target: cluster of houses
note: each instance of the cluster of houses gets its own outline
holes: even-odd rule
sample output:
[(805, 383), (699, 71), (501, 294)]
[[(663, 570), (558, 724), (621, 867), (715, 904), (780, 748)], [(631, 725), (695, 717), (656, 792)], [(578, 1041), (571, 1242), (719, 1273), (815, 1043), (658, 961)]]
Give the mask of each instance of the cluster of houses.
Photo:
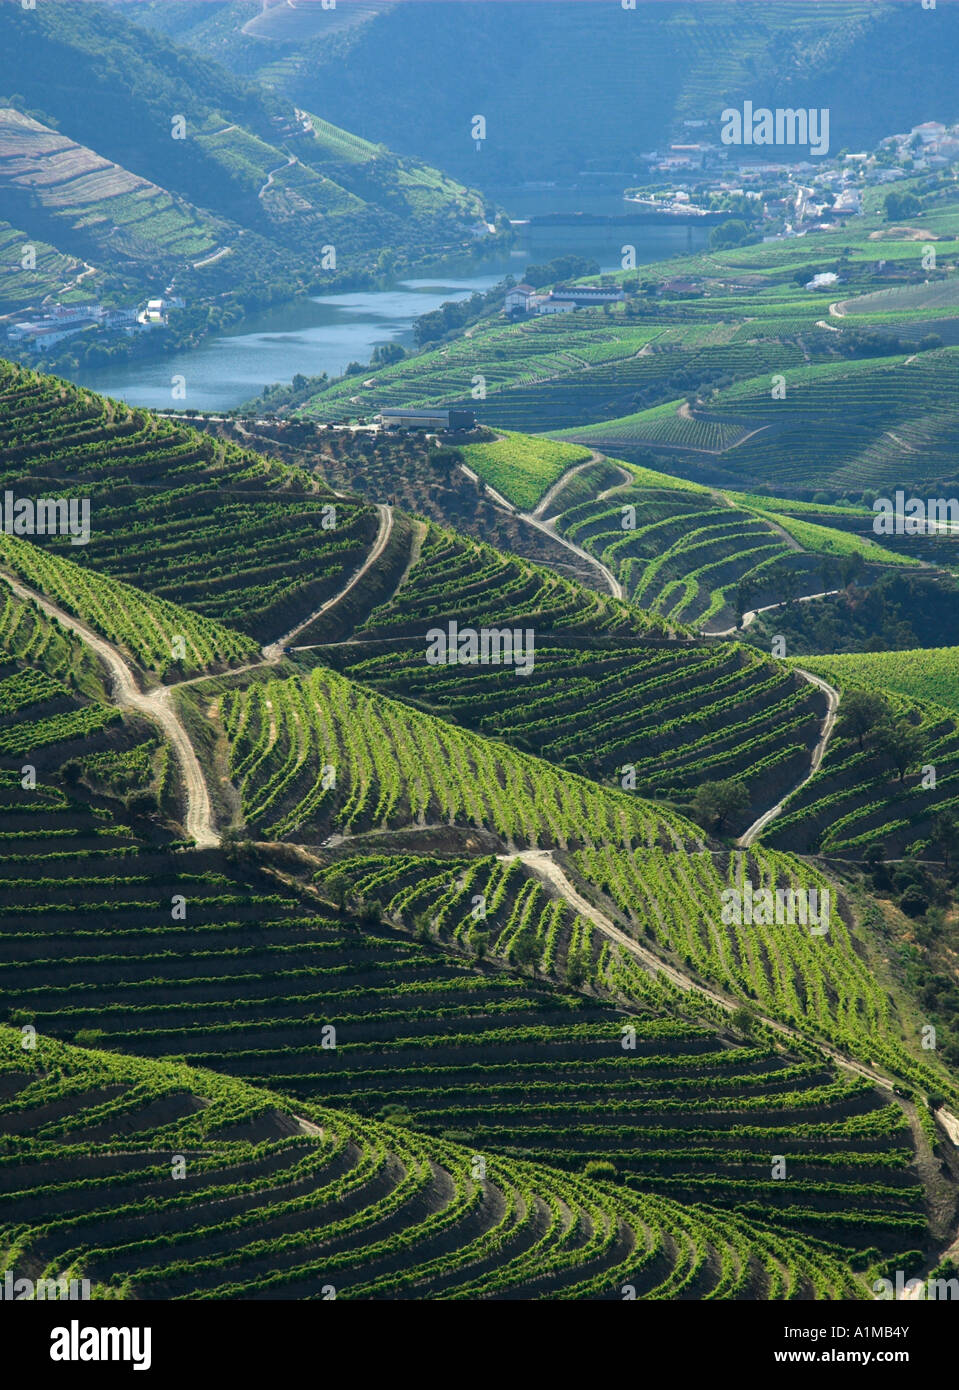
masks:
[(512, 287), (505, 296), (504, 311), (508, 317), (535, 316), (570, 312), (577, 309), (625, 302), (625, 290), (616, 287), (578, 286), (561, 287), (546, 293), (539, 292), (532, 286), (522, 283)]
[[(911, 128), (909, 132), (887, 137), (880, 141), (880, 148), (898, 158), (911, 158), (911, 173), (945, 168), (959, 158), (959, 125), (947, 126), (939, 122), (928, 121)], [(892, 181), (890, 175), (905, 177), (905, 170), (895, 168), (882, 170), (878, 182)]]
[(71, 305), (56, 304), (52, 309), (29, 319), (16, 322), (7, 330), (6, 337), (10, 346), (23, 347), (39, 355), (60, 342), (86, 331), (103, 329), (123, 332), (129, 335), (167, 322), (168, 310), (173, 307), (183, 307), (182, 299), (157, 299), (148, 301), (144, 307), (108, 308), (98, 303)]

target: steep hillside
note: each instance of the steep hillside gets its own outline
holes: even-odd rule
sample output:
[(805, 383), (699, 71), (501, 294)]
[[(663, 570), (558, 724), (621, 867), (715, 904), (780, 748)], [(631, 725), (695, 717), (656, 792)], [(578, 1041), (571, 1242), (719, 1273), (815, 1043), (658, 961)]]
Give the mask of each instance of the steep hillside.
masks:
[[(702, 996), (684, 997), (663, 974), (656, 979), (597, 933), (588, 919), (573, 920), (515, 864), (503, 866), (502, 885), (488, 894), (489, 959), (484, 961), (466, 894), (483, 886), (490, 861), (400, 855), (333, 857), (316, 873), (321, 896), (346, 892), (348, 916), (284, 886), (269, 863), (238, 865), (209, 854), (184, 857), (118, 829), (111, 838), (80, 801), (43, 793), (42, 810), (8, 782), (0, 827), (21, 826), (18, 851), (5, 863), (0, 965), (12, 1023), (121, 1053), (180, 1059), (283, 1089), (302, 1101), (387, 1119), (415, 1136), (472, 1144), (479, 1153), (537, 1159), (579, 1176), (591, 1161), (613, 1162), (613, 1176), (631, 1189), (733, 1207), (779, 1227), (829, 1237), (847, 1250), (888, 1249), (922, 1237), (924, 1223), (910, 1133), (900, 1110), (861, 1079), (842, 1079), (816, 1049), (757, 1027), (737, 1036)], [(495, 926), (510, 913), (509, 935), (532, 931), (537, 890), (553, 956), (538, 981), (505, 968)], [(769, 1145), (789, 1156), (791, 1182), (769, 1181)], [(558, 989), (548, 982), (576, 966), (580, 985)], [(169, 906), (182, 895), (187, 919), (172, 921)], [(449, 886), (465, 871), (459, 911)], [(107, 902), (111, 925), (105, 936), (98, 919)], [(435, 926), (410, 937), (424, 913)]]
[(317, 655), (352, 678), (447, 719), (541, 756), (553, 764), (610, 785), (637, 790), (644, 795), (687, 804), (700, 782), (733, 776), (748, 789), (748, 800), (729, 824), (739, 831), (804, 777), (827, 710), (824, 693), (788, 668), (738, 645), (622, 644), (613, 640), (574, 644), (551, 638), (537, 648), (534, 670), (519, 683), (510, 668), (428, 667), (420, 644), (351, 644)]
[(899, 694), (938, 704), (959, 713), (959, 648), (946, 647), (938, 649), (922, 649), (892, 652), (874, 652), (808, 658), (806, 662), (809, 668), (836, 680), (839, 684)]
[(1, 1177), (6, 1221), (0, 1231), (8, 1268), (29, 1268), (39, 1277), (88, 1278), (101, 1296), (133, 1298), (618, 1298), (628, 1283), (644, 1298), (768, 1296), (865, 1297), (866, 1285), (825, 1247), (777, 1234), (746, 1219), (630, 1193), (506, 1157), (492, 1157), (481, 1171), (468, 1149), (311, 1105), (294, 1106), (275, 1093), (182, 1066), (150, 1063), (62, 1046), (44, 1038), (24, 1052), (18, 1031), (2, 1029)]
[[(637, 153), (690, 137), (683, 121), (702, 121), (715, 128), (721, 109), (761, 93), (771, 106), (831, 106), (836, 147), (860, 148), (892, 130), (908, 129), (936, 108), (942, 120), (955, 119), (957, 105), (941, 57), (959, 46), (956, 16), (947, 4), (920, 22), (896, 4), (754, 2), (719, 7), (660, 3), (633, 9), (566, 4), (547, 11), (539, 4), (390, 6), (354, 27), (323, 26), (279, 5), (251, 27), (249, 6), (227, 6), (215, 29), (221, 55), (239, 71), (258, 71), (300, 104), (314, 109), (322, 92), (327, 116), (372, 140), (388, 140), (398, 148), (487, 185), (576, 178), (583, 172), (632, 174)], [(178, 33), (186, 42), (210, 43), (210, 21), (187, 6)], [(424, 103), (418, 67), (427, 51), (439, 77)], [(475, 113), (486, 116), (487, 134), (478, 151), (470, 135)], [(559, 99), (553, 75), (569, 69), (571, 101)], [(896, 55), (896, 80), (886, 81), (891, 53)]]
[(750, 614), (800, 596), (821, 595), (846, 584), (855, 573), (865, 583), (878, 577), (885, 566), (915, 566), (917, 562), (877, 543), (871, 534), (871, 515), (864, 510), (829, 511), (816, 522), (788, 501), (696, 486), (647, 469), (626, 468), (629, 484), (605, 490), (601, 497), (562, 510), (553, 523), (558, 533), (588, 550), (615, 572), (622, 582), (625, 595), (646, 611), (708, 631), (728, 632)]
[[(482, 197), (419, 161), (395, 156), (383, 145), (370, 145), (318, 118), (327, 114), (321, 102), (303, 112), (268, 88), (234, 77), (204, 54), (200, 57), (135, 23), (137, 7), (42, 4), (34, 9), (4, 4), (0, 13), (0, 151), (4, 156), (4, 199), (10, 221), (67, 255), (86, 259), (108, 276), (112, 292), (141, 300), (162, 292), (171, 276), (195, 315), (196, 301), (228, 293), (217, 309), (249, 308), (299, 290), (362, 281), (390, 267), (466, 250), (474, 243), (469, 229), (483, 217)], [(70, 83), (50, 83), (51, 72), (70, 72)]]
[[(770, 844), (806, 852), (861, 857), (879, 849), (883, 857), (936, 857), (936, 820), (959, 811), (959, 717), (954, 709), (898, 692), (896, 682), (885, 683), (869, 666), (867, 657), (818, 658), (813, 667), (847, 694), (864, 689), (878, 693), (884, 705), (874, 712), (861, 732), (840, 725), (815, 776), (785, 803), (782, 816), (773, 822), (765, 837)], [(884, 658), (894, 672), (899, 653)]]
[[(959, 362), (959, 349), (946, 347), (937, 351), (852, 362), (804, 366), (785, 372), (786, 398), (772, 398), (768, 377), (743, 381), (720, 392), (702, 408), (694, 411), (686, 433), (737, 428), (750, 434), (749, 440), (721, 440), (717, 446), (726, 475), (752, 480), (788, 472), (798, 485), (856, 492), (869, 487), (890, 496), (898, 486), (935, 491), (955, 486), (955, 421), (951, 408)], [(659, 412), (646, 412), (628, 423), (635, 441), (653, 442), (662, 425)], [(618, 438), (628, 422), (615, 422), (594, 428), (608, 438)]]
[[(113, 1053), (82, 1057), (169, 1078), (184, 1060), (217, 1074), (148, 1093), (149, 1121), (117, 1101), (127, 1132), (167, 1143), (201, 1164), (205, 1207), (158, 1188), (156, 1207), (137, 1201), (105, 1171), (96, 1206), (74, 1176), (52, 1178), (71, 1220), (63, 1228), (12, 1179), (18, 1214), (7, 1244), (30, 1268), (83, 1269), (125, 1296), (301, 1296), (345, 1270), (350, 1296), (609, 1296), (648, 1234), (660, 1223), (669, 1264), (643, 1289), (665, 1296), (828, 1292), (910, 1249), (933, 1257), (952, 1230), (956, 1193), (942, 1126), (959, 1104), (949, 1023), (942, 1055), (923, 1050), (924, 999), (873, 933), (876, 905), (858, 884), (794, 853), (798, 804), (830, 777), (854, 807), (859, 775), (830, 687), (734, 643), (694, 641), (624, 603), (417, 518), (341, 496), (303, 468), (14, 369), (6, 376), (3, 481), (16, 489), (88, 492), (104, 534), (84, 547), (10, 535), (0, 558), (14, 588), (0, 619), (0, 738), (13, 762), (0, 779), (0, 981), (10, 1026)], [(384, 1164), (342, 1231), (311, 1189), (274, 1189), (257, 1169), (225, 1232), (221, 1216), (238, 1193), (210, 1183), (217, 1133), (170, 1127), (208, 1116), (224, 1094), (250, 1142), (273, 1140), (261, 1117), (293, 1114), (357, 1147), (368, 1134)], [(521, 629), (515, 665), (426, 661), (431, 627), (455, 621), (464, 629)], [(258, 611), (258, 568), (219, 516), (241, 498), (288, 580), (302, 554), (302, 579)], [(746, 784), (749, 801), (717, 818), (694, 799), (718, 778)], [(189, 670), (161, 661), (173, 624), (213, 645)], [(36, 1086), (44, 1124), (56, 1124), (75, 1053)], [(187, 578), (159, 563), (164, 509), (183, 500), (174, 554), (191, 561)], [(588, 459), (553, 483), (527, 471), (561, 505), (566, 488), (604, 480), (605, 461)], [(786, 916), (726, 917), (729, 896), (793, 904)], [(952, 723), (928, 720), (947, 804)], [(83, 1112), (84, 1140), (112, 1114), (106, 1080)], [(134, 660), (162, 671), (168, 685), (130, 695)], [(280, 1151), (230, 1156), (231, 1185), (248, 1162), (284, 1169)], [(794, 506), (776, 516), (849, 520), (850, 510)], [(709, 1243), (677, 1232), (738, 1231), (731, 1256)], [(698, 507), (704, 489), (669, 479), (671, 498)], [(231, 593), (230, 624), (218, 620), (216, 570)], [(878, 813), (896, 818), (899, 790), (888, 777)], [(11, 1130), (33, 1106), (17, 1080)], [(112, 1162), (132, 1157), (97, 1128)], [(322, 507), (337, 512), (331, 539), (323, 540)], [(703, 830), (678, 811), (675, 802), (702, 810)], [(770, 1172), (770, 1152), (787, 1161), (788, 1181)], [(122, 562), (144, 587), (113, 577)], [(664, 481), (635, 470), (636, 489)], [(246, 1082), (271, 1088), (261, 1107)]]
[(145, 590), (153, 596), (231, 625), (263, 641), (276, 639), (298, 615), (304, 618), (341, 586), (343, 569), (360, 563), (377, 531), (376, 511), (353, 499), (339, 499), (319, 479), (230, 445), (221, 444), (186, 427), (88, 393), (56, 379), (4, 363), (0, 365), (0, 482), (19, 496), (55, 494), (90, 499), (91, 531), (88, 545), (73, 545), (66, 536), (36, 538), (40, 546), (68, 555), (70, 561)]

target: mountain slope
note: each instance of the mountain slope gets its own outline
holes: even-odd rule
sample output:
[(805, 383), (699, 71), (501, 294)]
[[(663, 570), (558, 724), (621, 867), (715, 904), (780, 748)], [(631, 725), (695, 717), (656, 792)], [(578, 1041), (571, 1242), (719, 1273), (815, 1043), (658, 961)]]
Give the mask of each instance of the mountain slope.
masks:
[[(323, 93), (324, 114), (371, 140), (387, 139), (402, 151), (430, 160), (468, 180), (496, 184), (577, 178), (583, 172), (633, 174), (638, 151), (661, 150), (674, 140), (717, 139), (720, 111), (747, 98), (773, 106), (830, 106), (834, 148), (859, 149), (893, 130), (908, 129), (937, 109), (943, 121), (956, 118), (956, 99), (942, 55), (959, 49), (959, 22), (949, 4), (917, 17), (893, 3), (754, 3), (719, 6), (659, 3), (629, 9), (588, 4), (394, 5), (347, 30), (311, 24), (290, 7), (278, 5), (256, 25), (271, 41), (250, 34), (248, 6), (223, 7), (216, 29), (222, 57), (238, 71), (258, 71), (299, 104), (315, 110), (316, 93)], [(185, 7), (177, 34), (187, 43), (196, 24), (196, 43), (210, 43), (209, 22)], [(436, 74), (427, 103), (422, 100), (419, 64), (427, 51)], [(486, 116), (487, 136), (478, 152), (470, 133), (476, 113)], [(576, 100), (558, 99), (555, 71), (567, 72)], [(706, 121), (706, 131), (684, 128), (683, 121)]]
[[(12, 216), (32, 236), (47, 238), (66, 254), (90, 256), (115, 283), (143, 298), (163, 290), (137, 262), (150, 254), (164, 279), (176, 274), (177, 289), (189, 299), (227, 290), (246, 308), (292, 290), (328, 286), (338, 276), (355, 283), (390, 266), (468, 248), (483, 208), (481, 197), (419, 162), (394, 156), (383, 146), (368, 147), (263, 88), (236, 78), (211, 61), (138, 26), (116, 5), (43, 5), (29, 11), (9, 4), (0, 8), (0, 102), (8, 111), (1, 132), (12, 169), (6, 188)], [(50, 82), (51, 72), (69, 72), (68, 82)]]
[(469, 1150), (311, 1105), (293, 1107), (280, 1097), (213, 1074), (66, 1047), (43, 1038), (25, 1052), (17, 1030), (0, 1032), (0, 1108), (2, 1208), (9, 1214), (0, 1230), (8, 1269), (32, 1268), (41, 1277), (89, 1278), (101, 1296), (134, 1298), (623, 1297), (623, 1284), (644, 1297), (865, 1296), (865, 1285), (828, 1251), (732, 1216), (627, 1192), (505, 1157), (492, 1157), (480, 1172)]

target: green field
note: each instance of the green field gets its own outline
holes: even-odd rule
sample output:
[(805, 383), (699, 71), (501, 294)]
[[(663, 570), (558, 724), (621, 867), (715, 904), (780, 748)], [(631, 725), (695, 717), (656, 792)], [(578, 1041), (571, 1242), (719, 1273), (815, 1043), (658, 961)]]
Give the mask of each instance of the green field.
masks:
[(804, 664), (838, 684), (890, 692), (938, 704), (959, 713), (959, 647), (908, 651), (882, 652), (804, 658)]
[(466, 445), (462, 450), (466, 462), (485, 482), (498, 491), (521, 510), (531, 510), (550, 486), (570, 468), (591, 458), (589, 449), (508, 432), (494, 442)]

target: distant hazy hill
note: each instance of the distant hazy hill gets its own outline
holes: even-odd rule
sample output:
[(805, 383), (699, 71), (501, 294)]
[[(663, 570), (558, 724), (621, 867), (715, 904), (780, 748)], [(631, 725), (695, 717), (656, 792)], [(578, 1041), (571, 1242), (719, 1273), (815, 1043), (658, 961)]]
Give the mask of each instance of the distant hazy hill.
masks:
[[(339, 275), (384, 269), (384, 255), (402, 263), (467, 245), (484, 208), (480, 196), (418, 161), (395, 156), (384, 146), (362, 140), (326, 122), (323, 102), (298, 112), (288, 100), (135, 23), (140, 9), (89, 4), (43, 4), (35, 10), (0, 5), (0, 163), (5, 215), (13, 226), (70, 257), (80, 257), (107, 271), (128, 271), (130, 259), (151, 258), (158, 272), (189, 271), (177, 284), (189, 293), (208, 287), (320, 285), (331, 278), (322, 247), (334, 245)], [(198, 259), (204, 272), (198, 281), (189, 269)]]
[[(318, 0), (300, 0), (296, 7), (222, 3), (144, 6), (185, 43), (195, 42), (239, 72), (256, 73), (302, 105), (322, 109), (325, 117), (488, 187), (505, 180), (540, 180), (634, 170), (638, 153), (674, 141), (716, 140), (721, 109), (749, 97), (757, 104), (831, 108), (831, 149), (860, 147), (925, 119), (955, 119), (959, 105), (949, 55), (959, 54), (959, 11), (948, 3), (926, 12), (919, 5), (856, 0), (675, 4), (639, 0), (635, 10), (587, 0), (560, 3), (403, 3), (381, 8), (343, 3), (334, 11), (323, 11)], [(469, 125), (477, 113), (487, 119), (487, 139), (477, 153)]]

